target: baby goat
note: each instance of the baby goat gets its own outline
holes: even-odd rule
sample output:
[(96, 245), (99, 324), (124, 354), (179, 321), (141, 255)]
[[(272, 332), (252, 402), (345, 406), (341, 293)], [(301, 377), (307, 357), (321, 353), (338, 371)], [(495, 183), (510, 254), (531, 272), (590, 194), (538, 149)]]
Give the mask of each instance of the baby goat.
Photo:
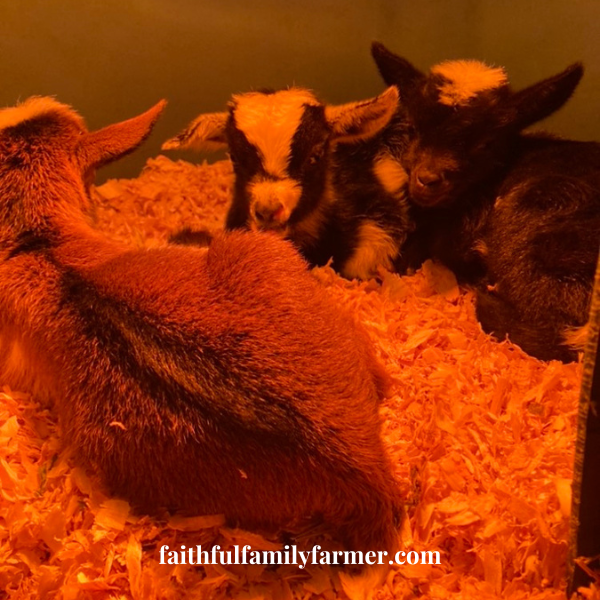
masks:
[(434, 257), (455, 271), (461, 281), (474, 285), (477, 298), (477, 314), (484, 330), (502, 339), (507, 335), (527, 352), (541, 359), (574, 360), (577, 355), (574, 348), (584, 335), (600, 241), (600, 144), (565, 140), (543, 133), (524, 134), (522, 130), (558, 110), (569, 98), (582, 77), (583, 67), (576, 63), (556, 75), (516, 92), (510, 88), (503, 68), (492, 68), (476, 61), (451, 61), (436, 66), (426, 75), (376, 42), (371, 50), (386, 85), (397, 85), (403, 101), (399, 113), (409, 131), (409, 143), (395, 158), (407, 172), (409, 201), (416, 228), (408, 240), (404, 251), (412, 266), (419, 266), (425, 258)]
[(275, 529), (317, 515), (339, 540), (352, 549), (391, 550), (396, 546), (396, 519), (400, 511), (397, 487), (382, 445), (378, 408), (387, 380), (365, 332), (322, 291), (291, 244), (270, 234), (239, 232), (217, 236), (208, 250), (177, 246), (139, 251), (111, 240), (90, 228), (84, 214), (90, 201), (84, 184), (95, 167), (109, 162), (134, 149), (148, 135), (162, 108), (162, 103), (134, 119), (89, 133), (77, 113), (49, 98), (34, 98), (16, 107), (0, 111), (0, 378), (55, 402), (64, 441), (74, 452), (74, 456), (95, 472), (109, 491), (128, 500), (139, 510), (153, 512), (163, 508), (198, 514), (224, 514), (231, 524), (247, 527)]
[[(396, 88), (392, 87), (376, 98), (337, 106), (325, 106), (309, 90), (294, 88), (273, 92), (252, 92), (233, 96), (228, 112), (199, 115), (181, 134), (163, 144), (163, 149), (189, 148), (203, 150), (227, 146), (235, 171), (234, 198), (225, 223), (227, 229), (244, 228), (273, 231), (293, 242), (312, 265), (323, 265), (332, 257), (334, 267), (346, 277), (366, 279), (376, 274), (379, 265), (391, 270), (409, 228), (406, 204), (401, 195), (402, 185), (379, 159), (372, 139), (390, 121), (397, 107), (398, 97)], [(386, 187), (376, 178), (376, 172), (384, 170)]]

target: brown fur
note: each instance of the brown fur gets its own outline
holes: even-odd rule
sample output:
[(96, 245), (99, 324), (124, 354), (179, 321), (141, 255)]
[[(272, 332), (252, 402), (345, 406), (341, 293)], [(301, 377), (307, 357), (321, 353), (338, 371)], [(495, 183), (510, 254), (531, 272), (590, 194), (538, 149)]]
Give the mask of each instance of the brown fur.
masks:
[(250, 528), (281, 528), (308, 517), (320, 517), (349, 549), (392, 550), (396, 547), (396, 520), (400, 513), (397, 487), (381, 442), (378, 405), (388, 383), (365, 332), (325, 294), (289, 243), (272, 234), (237, 232), (216, 237), (207, 251), (187, 246), (135, 251), (90, 229), (82, 210), (89, 204), (81, 174), (132, 149), (148, 134), (161, 108), (157, 107), (141, 117), (90, 135), (68, 110), (50, 110), (0, 133), (0, 378), (18, 387), (26, 386), (54, 402), (64, 440), (81, 463), (95, 472), (109, 491), (128, 500), (139, 510), (153, 512), (163, 508), (194, 514), (224, 513), (230, 523)]

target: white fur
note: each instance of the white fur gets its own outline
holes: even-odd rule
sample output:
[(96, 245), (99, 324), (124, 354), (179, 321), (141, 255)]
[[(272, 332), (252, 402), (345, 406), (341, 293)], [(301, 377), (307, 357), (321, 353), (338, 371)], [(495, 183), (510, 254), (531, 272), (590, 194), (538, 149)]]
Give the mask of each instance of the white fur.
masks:
[(367, 220), (360, 227), (358, 235), (358, 244), (351, 258), (346, 262), (342, 274), (349, 279), (357, 278), (358, 279), (367, 280), (377, 274), (376, 267), (382, 267), (388, 270), (392, 270), (392, 262), (398, 251), (398, 247), (390, 235), (373, 221)]
[(374, 174), (388, 193), (395, 195), (404, 194), (404, 187), (408, 181), (408, 175), (399, 163), (389, 154), (385, 153), (376, 158), (373, 167)]
[(62, 114), (76, 120), (79, 124), (83, 126), (83, 119), (68, 106), (60, 103), (49, 97), (32, 97), (14, 107), (5, 108), (0, 110), (0, 130), (16, 126), (20, 123), (27, 121), (44, 114), (53, 112)]
[(508, 82), (505, 71), (501, 68), (490, 67), (479, 61), (473, 60), (459, 60), (457, 61), (447, 61), (433, 67), (430, 73), (440, 75), (446, 80), (439, 88), (439, 102), (446, 105), (452, 106), (465, 104), (472, 98), (481, 92), (503, 86)]
[(280, 202), (283, 206), (283, 214), (279, 220), (282, 223), (286, 223), (299, 200), (302, 192), (301, 186), (293, 180), (288, 178), (280, 180), (261, 180), (253, 182), (248, 186), (248, 190), (251, 201), (251, 208), (250, 212), (252, 219), (254, 216), (254, 208), (257, 203), (263, 206), (270, 206)]
[(300, 123), (304, 110), (305, 105), (312, 105), (319, 106), (319, 102), (312, 93), (307, 90), (296, 88), (292, 88), (269, 94), (254, 92), (233, 96), (233, 113), (236, 125), (245, 135), (248, 141), (257, 148), (261, 155), (264, 168), (268, 174), (278, 177), (285, 177), (287, 167), (291, 152), (291, 145), (293, 137)]

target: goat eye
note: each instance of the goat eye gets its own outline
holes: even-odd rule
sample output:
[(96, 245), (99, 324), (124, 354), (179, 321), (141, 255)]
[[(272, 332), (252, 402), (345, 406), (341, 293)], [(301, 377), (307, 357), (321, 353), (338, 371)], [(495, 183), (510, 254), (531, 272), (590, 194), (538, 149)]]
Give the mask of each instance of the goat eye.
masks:
[(484, 140), (479, 142), (476, 146), (476, 150), (479, 151), (484, 151), (489, 150), (492, 146), (493, 144), (493, 140), (487, 139), (489, 140)]
[(416, 137), (417, 129), (413, 121), (409, 119), (405, 119), (399, 123), (397, 127), (389, 128), (389, 131), (411, 138)]
[(315, 152), (311, 155), (309, 159), (309, 163), (311, 166), (315, 165), (322, 159), (323, 155), (324, 154), (322, 150), (318, 150), (320, 151)]

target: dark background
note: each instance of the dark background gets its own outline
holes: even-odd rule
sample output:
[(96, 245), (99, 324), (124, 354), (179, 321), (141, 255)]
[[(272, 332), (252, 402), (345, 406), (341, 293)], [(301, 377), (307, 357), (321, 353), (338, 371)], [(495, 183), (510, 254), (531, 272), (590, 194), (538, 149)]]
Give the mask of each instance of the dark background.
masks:
[[(161, 142), (175, 134), (200, 112), (222, 110), (231, 94), (263, 87), (283, 87), (294, 84), (312, 88), (325, 100), (336, 103), (356, 100), (379, 93), (383, 88), (369, 53), (370, 41), (379, 40), (423, 69), (448, 58), (475, 58), (506, 67), (512, 84), (518, 88), (559, 71), (575, 60), (583, 60), (587, 72), (571, 103), (544, 125), (557, 133), (581, 139), (600, 139), (600, 0), (107, 0), (0, 0), (0, 106), (9, 106), (31, 95), (53, 95), (81, 112), (92, 130), (135, 115), (166, 97), (170, 104), (151, 138), (138, 152), (99, 173), (99, 181), (116, 176), (136, 177), (147, 158), (159, 154)], [(198, 161), (220, 155), (168, 154)]]

